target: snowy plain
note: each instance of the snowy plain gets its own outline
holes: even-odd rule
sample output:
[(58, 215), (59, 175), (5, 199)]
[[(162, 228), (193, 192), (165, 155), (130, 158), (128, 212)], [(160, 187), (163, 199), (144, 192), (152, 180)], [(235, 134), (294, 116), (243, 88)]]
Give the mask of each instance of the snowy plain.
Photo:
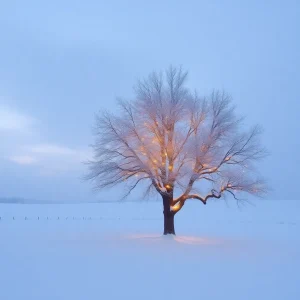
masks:
[(224, 202), (212, 202), (204, 206), (198, 202), (188, 202), (176, 216), (175, 223), (177, 235), (173, 238), (161, 236), (163, 222), (162, 207), (159, 202), (82, 204), (29, 205), (21, 204), (0, 204), (0, 300), (46, 300), (143, 299), (218, 299), (243, 300), (249, 299), (296, 300), (300, 299), (300, 206), (298, 201), (280, 201), (260, 200), (238, 209), (234, 202), (226, 206)]

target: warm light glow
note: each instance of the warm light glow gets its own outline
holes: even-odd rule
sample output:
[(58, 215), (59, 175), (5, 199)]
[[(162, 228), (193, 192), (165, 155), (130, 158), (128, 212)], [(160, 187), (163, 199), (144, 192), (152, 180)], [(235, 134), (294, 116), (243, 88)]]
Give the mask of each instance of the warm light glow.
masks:
[(224, 241), (220, 239), (203, 238), (199, 237), (187, 236), (174, 236), (174, 240), (177, 242), (185, 244), (194, 245), (220, 245), (224, 243)]
[(171, 170), (174, 168), (171, 166), (169, 166), (168, 169)]
[[(205, 246), (219, 245), (224, 247), (232, 244), (230, 240), (226, 241), (227, 240), (209, 238), (205, 237), (189, 236), (180, 236), (176, 235), (178, 236), (168, 236), (168, 238), (173, 239), (175, 243), (176, 242), (182, 244), (191, 245), (191, 246), (195, 245), (196, 246), (200, 245)], [(158, 243), (158, 245), (161, 245), (161, 243), (166, 241), (164, 241), (166, 237), (159, 234), (131, 234), (133, 235), (128, 235), (122, 236), (123, 239), (136, 241), (144, 244), (147, 243)], [(159, 247), (156, 249), (164, 249), (164, 247)]]
[(171, 207), (171, 209), (174, 213), (175, 212), (179, 211), (180, 207), (180, 203), (178, 201), (178, 203)]

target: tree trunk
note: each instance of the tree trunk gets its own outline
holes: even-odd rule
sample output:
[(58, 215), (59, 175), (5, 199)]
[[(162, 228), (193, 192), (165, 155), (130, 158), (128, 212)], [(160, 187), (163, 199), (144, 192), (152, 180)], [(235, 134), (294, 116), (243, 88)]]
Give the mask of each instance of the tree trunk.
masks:
[(174, 213), (170, 211), (170, 212), (164, 213), (164, 235), (172, 234), (175, 235), (174, 222)]
[(175, 212), (171, 211), (170, 201), (171, 203), (171, 197), (164, 196), (163, 198), (163, 202), (164, 212), (163, 210), (164, 216), (164, 235), (172, 234), (175, 235), (174, 222), (174, 213)]

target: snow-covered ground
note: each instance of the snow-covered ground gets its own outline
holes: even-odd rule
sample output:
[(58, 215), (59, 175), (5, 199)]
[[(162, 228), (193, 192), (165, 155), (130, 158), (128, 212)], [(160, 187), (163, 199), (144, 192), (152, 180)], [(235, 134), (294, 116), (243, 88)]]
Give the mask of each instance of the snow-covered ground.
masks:
[(300, 206), (298, 201), (265, 201), (253, 206), (246, 206), (240, 210), (232, 203), (229, 208), (222, 202), (218, 203), (212, 202), (205, 206), (197, 202), (189, 202), (178, 214), (175, 221), (177, 236), (173, 238), (162, 237), (162, 208), (160, 203), (143, 202), (139, 203), (120, 203), (53, 205), (20, 205), (0, 204), (0, 300), (50, 300), (137, 299), (217, 299), (244, 300), (249, 299), (300, 300)]

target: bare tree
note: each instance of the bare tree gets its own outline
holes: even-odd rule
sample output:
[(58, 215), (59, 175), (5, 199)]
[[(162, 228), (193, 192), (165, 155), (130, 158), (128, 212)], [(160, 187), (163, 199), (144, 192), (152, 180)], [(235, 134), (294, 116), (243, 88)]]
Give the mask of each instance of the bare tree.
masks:
[(125, 181), (129, 186), (128, 194), (140, 183), (144, 182), (148, 184), (147, 192), (154, 190), (162, 196), (164, 219), (164, 234), (175, 234), (174, 225), (174, 216), (184, 205), (188, 199), (194, 199), (206, 204), (209, 199), (217, 199), (222, 198), (227, 194), (238, 200), (240, 193), (247, 193), (255, 195), (260, 195), (265, 192), (265, 186), (263, 180), (257, 178), (252, 163), (263, 157), (266, 153), (260, 145), (259, 138), (261, 131), (257, 126), (248, 131), (243, 131), (241, 119), (237, 118), (229, 96), (223, 92), (215, 91), (207, 98), (200, 98), (196, 92), (192, 93), (185, 85), (187, 73), (180, 68), (171, 67), (164, 73), (152, 73), (147, 79), (139, 81), (135, 89), (136, 98), (132, 102), (119, 101), (120, 113), (114, 114), (106, 112), (96, 116), (96, 140), (93, 146), (95, 155), (93, 161), (89, 162), (89, 172), (88, 179), (93, 180), (97, 188), (112, 187)]

